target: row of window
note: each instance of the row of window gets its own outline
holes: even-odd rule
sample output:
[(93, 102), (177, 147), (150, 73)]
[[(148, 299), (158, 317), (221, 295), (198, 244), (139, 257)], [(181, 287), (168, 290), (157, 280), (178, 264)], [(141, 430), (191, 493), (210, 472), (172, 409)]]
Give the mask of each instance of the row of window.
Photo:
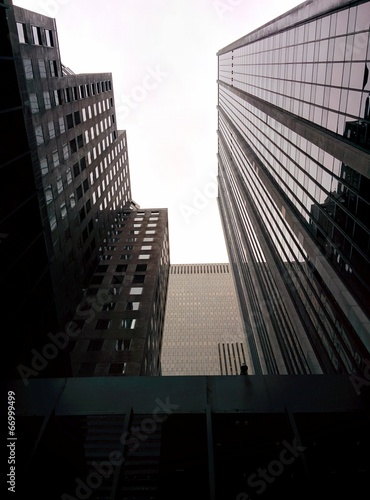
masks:
[[(108, 265), (99, 264), (96, 269), (95, 273), (106, 273), (108, 270)], [(123, 272), (127, 272), (128, 265), (124, 264), (119, 264), (121, 265), (117, 265), (115, 271), (120, 273)], [(147, 270), (147, 264), (137, 264), (135, 270), (135, 272), (146, 272)]]
[[(61, 72), (57, 60), (51, 60), (37, 59), (37, 67), (40, 78), (55, 77), (60, 76)], [(35, 64), (34, 60), (28, 58), (24, 58), (23, 61), (26, 79), (30, 80), (34, 78), (35, 71), (34, 64)]]
[[(125, 362), (121, 363), (111, 363), (106, 365), (109, 366), (108, 370), (108, 374), (111, 375), (124, 375), (126, 371), (127, 364), (128, 363)], [(96, 364), (94, 363), (84, 362), (86, 363), (81, 363), (78, 373), (79, 376), (90, 376), (94, 375), (96, 366)], [(101, 363), (100, 366), (102, 365)]]
[[(48, 47), (55, 47), (55, 42), (53, 30), (51, 30), (32, 25), (27, 25), (24, 23), (16, 22), (19, 42), (22, 43), (47, 46)], [(30, 28), (30, 31), (27, 29)]]

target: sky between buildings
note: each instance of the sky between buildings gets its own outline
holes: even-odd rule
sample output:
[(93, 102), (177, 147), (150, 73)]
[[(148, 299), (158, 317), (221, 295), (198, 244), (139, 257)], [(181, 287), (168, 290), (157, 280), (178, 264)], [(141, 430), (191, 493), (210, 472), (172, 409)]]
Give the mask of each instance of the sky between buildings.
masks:
[(296, 0), (104, 0), (14, 0), (15, 5), (55, 18), (57, 23), (62, 63), (77, 73), (112, 72), (118, 129), (125, 129), (127, 133), (133, 199), (144, 208), (169, 208), (169, 219), (171, 263), (208, 263), (227, 262), (228, 258), (217, 205), (217, 111), (217, 51), (223, 47), (301, 3)]

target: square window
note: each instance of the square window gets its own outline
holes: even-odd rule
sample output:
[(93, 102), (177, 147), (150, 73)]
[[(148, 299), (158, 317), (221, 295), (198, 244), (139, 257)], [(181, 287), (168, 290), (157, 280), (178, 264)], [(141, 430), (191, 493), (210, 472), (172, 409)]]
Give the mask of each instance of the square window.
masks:
[(129, 301), (131, 302), (127, 302), (126, 306), (126, 310), (138, 310), (139, 308), (140, 302), (136, 301)]
[(130, 319), (126, 318), (121, 320), (121, 328), (126, 329), (134, 329), (136, 324), (136, 319)]
[(141, 295), (143, 292), (143, 287), (131, 287), (130, 290), (130, 295)]
[(126, 272), (127, 270), (128, 265), (117, 265), (116, 268), (116, 272)]
[(89, 343), (87, 351), (99, 351), (101, 350), (103, 346), (104, 340), (98, 339), (94, 340), (91, 340)]
[(136, 267), (136, 272), (146, 272), (147, 270), (147, 264), (138, 264)]
[(111, 283), (114, 284), (122, 284), (124, 279), (124, 276), (122, 275), (114, 275), (112, 278)]
[(145, 275), (134, 275), (133, 278), (132, 283), (144, 283), (145, 277)]
[(105, 311), (112, 311), (114, 310), (116, 306), (116, 302), (111, 302), (104, 304), (102, 310)]
[(132, 348), (131, 347), (132, 340), (130, 339), (124, 340), (126, 339), (117, 339), (115, 347), (116, 352), (117, 351), (128, 351)]
[(109, 329), (111, 321), (108, 319), (98, 319), (96, 324), (95, 327), (96, 330), (105, 329)]

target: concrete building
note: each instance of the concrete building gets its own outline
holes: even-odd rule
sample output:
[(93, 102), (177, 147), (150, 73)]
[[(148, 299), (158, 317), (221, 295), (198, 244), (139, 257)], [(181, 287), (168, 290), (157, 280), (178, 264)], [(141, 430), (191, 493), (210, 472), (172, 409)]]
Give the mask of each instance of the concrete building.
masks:
[[(11, 2), (0, 6), (3, 31), (1, 61), (5, 85), (2, 93), (0, 125), (5, 140), (0, 165), (2, 200), (0, 218), (1, 252), (5, 265), (0, 278), (3, 289), (9, 291), (3, 304), (10, 318), (27, 318), (27, 327), (21, 324), (14, 335), (9, 357), (11, 373), (26, 380), (36, 376), (58, 376), (95, 374), (160, 375), (160, 355), (168, 276), (169, 254), (167, 209), (138, 210), (138, 204), (132, 202), (126, 132), (117, 129), (112, 78), (111, 73), (93, 74), (76, 74), (62, 64), (55, 20), (15, 6)], [(51, 341), (57, 335), (67, 337), (74, 339), (63, 348)], [(81, 330), (78, 340), (68, 327), (75, 318)], [(89, 321), (81, 326), (84, 311), (86, 317), (97, 316), (91, 333), (88, 329)], [(109, 303), (95, 300), (99, 291)], [(129, 281), (135, 290), (129, 298)], [(109, 334), (106, 327), (97, 327), (108, 322)], [(136, 296), (140, 287), (143, 296)], [(75, 349), (70, 359), (69, 351)]]
[(125, 132), (117, 130), (111, 74), (90, 74), (76, 75), (62, 64), (55, 20), (15, 6), (13, 7), (16, 35), (11, 37), (33, 166), (53, 282), (53, 291), (61, 324), (74, 312), (76, 302), (81, 296), (81, 289), (86, 286), (97, 262), (98, 249), (109, 227), (112, 211), (124, 206), (131, 198), (126, 136)]
[(251, 366), (249, 352), (242, 323), (232, 276), (229, 265), (225, 263), (215, 264), (179, 264), (171, 266), (170, 273), (162, 355), (163, 375), (239, 375), (242, 363)]
[(370, 351), (370, 272), (369, 179), (370, 175), (369, 118), (370, 3), (366, 1), (315, 1), (310, 0), (218, 51), (218, 120), (219, 205), (229, 253), (256, 373), (315, 373), (362, 372)]
[(80, 332), (70, 345), (73, 376), (133, 375), (161, 375), (161, 353), (169, 271), (169, 241), (167, 209), (140, 209), (136, 207), (115, 214), (115, 220), (100, 249), (101, 253), (100, 262), (96, 268), (82, 301), (77, 308), (73, 321)]

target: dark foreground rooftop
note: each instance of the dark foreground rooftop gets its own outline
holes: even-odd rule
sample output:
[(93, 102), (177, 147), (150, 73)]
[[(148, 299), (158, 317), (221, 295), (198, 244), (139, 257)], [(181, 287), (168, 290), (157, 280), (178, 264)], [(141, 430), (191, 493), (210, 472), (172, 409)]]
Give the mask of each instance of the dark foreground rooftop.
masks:
[(107, 377), (30, 380), (27, 388), (21, 380), (7, 385), (16, 394), (16, 443), (17, 463), (16, 488), (26, 490), (19, 498), (26, 498), (35, 493), (39, 499), (162, 500), (191, 498), (231, 500), (263, 499), (360, 498), (370, 475), (370, 381), (365, 377), (304, 375), (298, 376), (170, 377)]

